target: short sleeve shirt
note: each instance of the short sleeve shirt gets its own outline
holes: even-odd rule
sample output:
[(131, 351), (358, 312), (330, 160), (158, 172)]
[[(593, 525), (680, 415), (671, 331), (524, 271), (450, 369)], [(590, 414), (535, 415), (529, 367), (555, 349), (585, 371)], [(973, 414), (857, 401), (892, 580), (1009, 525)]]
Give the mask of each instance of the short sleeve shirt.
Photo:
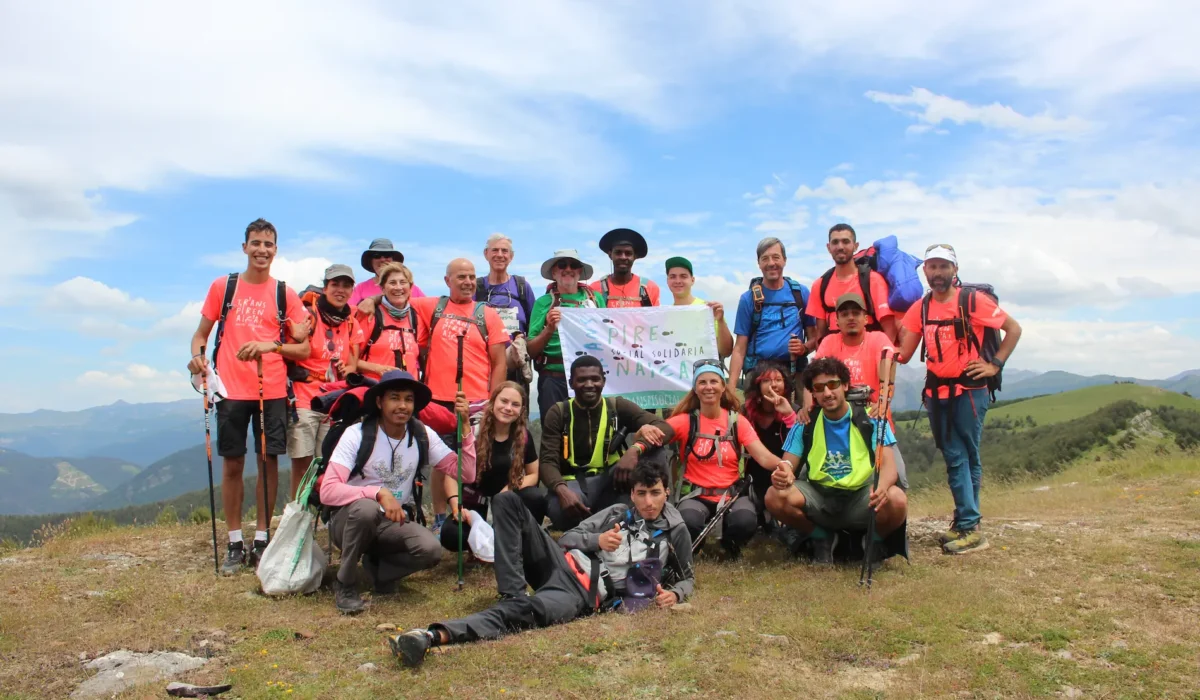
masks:
[[(793, 335), (802, 339), (806, 338), (804, 329), (815, 326), (816, 320), (797, 307), (792, 288), (785, 280), (782, 288), (775, 290), (762, 286), (764, 300), (759, 326), (747, 350), (747, 356), (756, 360), (769, 359), (785, 361), (789, 359), (788, 342)], [(753, 292), (748, 290), (740, 296), (734, 330), (737, 336), (747, 337), (751, 335), (754, 307)], [(808, 292), (807, 287), (801, 286), (804, 299), (807, 306)]]
[[(482, 494), (487, 497), (493, 497), (504, 489), (508, 484), (508, 477), (512, 466), (511, 451), (511, 443), (507, 440), (501, 442), (493, 440), (491, 450), (490, 465), (476, 464), (479, 475), (477, 483)], [(528, 430), (526, 432), (522, 467), (536, 461), (538, 457), (533, 437)]]
[(430, 389), (434, 400), (452, 402), (456, 396), (457, 336), (465, 333), (463, 360), (463, 390), (470, 402), (486, 401), (490, 394), (491, 362), (489, 351), (490, 346), (508, 344), (510, 338), (494, 308), (484, 305), (484, 321), (488, 332), (486, 344), (480, 330), (474, 321), (476, 301), (447, 302), (442, 317), (430, 333), (433, 314), (440, 298), (425, 297), (411, 301), (419, 318), (418, 342), (427, 352), (425, 383)]
[[(834, 307), (838, 298), (845, 293), (862, 293), (859, 277), (857, 273), (844, 280), (835, 273), (830, 280), (829, 289), (823, 289), (822, 277), (814, 281), (806, 310), (807, 314), (816, 319), (825, 318), (831, 331), (838, 329), (836, 311), (825, 313), (825, 306)], [(871, 302), (875, 308), (869, 313), (876, 321), (895, 316), (888, 303), (889, 291), (885, 278), (877, 272), (871, 270), (869, 277)]]
[(886, 334), (878, 331), (869, 331), (864, 334), (862, 343), (855, 346), (847, 346), (841, 333), (830, 334), (823, 338), (814, 357), (834, 357), (846, 365), (850, 372), (851, 385), (865, 385), (871, 388), (871, 402), (875, 402), (878, 396), (879, 380), (878, 366), (884, 349), (895, 349)]
[(531, 284), (526, 279), (523, 289), (518, 288), (516, 276), (511, 276), (502, 284), (477, 287), (475, 299), (486, 303), (497, 311), (506, 329), (511, 334), (528, 332), (529, 320), (522, 302), (528, 300), (531, 312), (535, 298)]
[[(819, 419), (824, 420), (825, 439), (827, 451), (823, 467), (824, 471), (836, 479), (843, 478), (851, 472), (850, 453), (850, 431), (853, 427), (851, 411), (848, 410), (840, 420), (830, 420), (821, 413)], [(786, 441), (783, 451), (798, 456), (803, 456), (803, 432), (806, 426), (796, 423)], [(892, 446), (897, 443), (891, 427), (886, 425), (883, 446)], [(873, 449), (877, 447), (875, 443), (878, 429), (878, 420), (872, 419), (874, 427), (871, 440)]]
[[(552, 309), (553, 294), (546, 294), (539, 298), (535, 303), (529, 328), (529, 337), (537, 337), (545, 328), (547, 313)], [(546, 361), (545, 369), (558, 372), (564, 372), (559, 335), (556, 331), (550, 338), (542, 352)], [(591, 306), (587, 293), (581, 290), (573, 294), (560, 294), (562, 305), (568, 307), (578, 307)], [(595, 308), (606, 308), (606, 301), (603, 295), (599, 293), (594, 293), (595, 303)]]
[[(297, 363), (309, 372), (310, 382), (293, 382), (293, 388), (298, 408), (311, 409), (312, 399), (320, 393), (319, 388), (323, 381), (336, 381), (334, 358), (339, 358), (344, 364), (352, 360), (354, 348), (362, 348), (365, 341), (360, 325), (353, 316), (335, 327), (330, 327), (319, 316), (309, 315), (312, 326), (310, 336), (310, 354), (308, 358)], [(333, 351), (329, 350), (332, 343)]]
[[(416, 329), (412, 328), (410, 314), (405, 313), (398, 319), (393, 318), (386, 310), (381, 310), (379, 315), (384, 325), (375, 343), (368, 349), (364, 359), (369, 363), (404, 369), (415, 376), (419, 373), (419, 347)], [(375, 314), (367, 315), (359, 314), (357, 317), (361, 325), (364, 338), (361, 348), (366, 349), (366, 344), (375, 330)], [(380, 378), (379, 373), (363, 371), (363, 375), (376, 379)]]

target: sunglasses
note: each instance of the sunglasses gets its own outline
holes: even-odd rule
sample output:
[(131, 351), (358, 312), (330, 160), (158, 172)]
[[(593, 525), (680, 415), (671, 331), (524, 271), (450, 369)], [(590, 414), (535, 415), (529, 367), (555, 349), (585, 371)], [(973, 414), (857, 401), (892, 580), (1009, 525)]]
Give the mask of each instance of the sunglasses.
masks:
[(378, 260), (382, 259), (391, 260), (394, 258), (393, 254), (387, 253), (374, 253), (370, 255), (370, 260)]
[(580, 262), (572, 260), (566, 260), (564, 259), (557, 262), (555, 267), (560, 270), (581, 270), (583, 266)]
[(834, 379), (823, 383), (819, 382), (814, 382), (812, 385), (812, 393), (821, 393), (827, 390), (835, 390), (843, 386), (841, 379)]
[(724, 368), (718, 360), (710, 359), (700, 359), (693, 363), (693, 372), (694, 372), (702, 367), (709, 366), (724, 370)]
[(928, 246), (925, 251), (927, 254), (932, 251), (939, 248), (947, 250), (953, 253), (954, 249), (951, 245), (943, 243), (939, 243)]

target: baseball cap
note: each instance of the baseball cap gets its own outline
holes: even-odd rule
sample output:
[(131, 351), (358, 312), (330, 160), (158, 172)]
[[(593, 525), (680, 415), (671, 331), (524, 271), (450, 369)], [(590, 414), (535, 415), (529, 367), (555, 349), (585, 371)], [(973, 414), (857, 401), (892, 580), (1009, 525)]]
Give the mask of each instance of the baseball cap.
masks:
[(861, 309), (865, 311), (866, 307), (865, 301), (861, 295), (856, 293), (851, 292), (840, 295), (836, 301), (835, 309), (840, 311), (843, 306), (848, 304), (852, 304), (857, 306)]
[(340, 277), (344, 277), (348, 278), (353, 282), (355, 277), (352, 270), (348, 265), (342, 264), (333, 264), (326, 268), (323, 279), (327, 282)]
[(665, 271), (669, 273), (672, 268), (685, 268), (690, 274), (694, 276), (694, 273), (692, 263), (687, 259), (681, 256), (669, 257), (665, 262)]
[(957, 267), (957, 259), (955, 250), (950, 244), (940, 243), (929, 246), (926, 250), (924, 260), (927, 261), (935, 259), (944, 260), (949, 262)]

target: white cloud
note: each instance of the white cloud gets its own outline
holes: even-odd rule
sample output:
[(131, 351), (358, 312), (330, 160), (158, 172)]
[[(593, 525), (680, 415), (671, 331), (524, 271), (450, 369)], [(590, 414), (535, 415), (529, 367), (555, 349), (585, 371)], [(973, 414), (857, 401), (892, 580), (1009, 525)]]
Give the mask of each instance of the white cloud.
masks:
[(786, 217), (770, 219), (761, 222), (755, 227), (755, 231), (764, 234), (776, 235), (799, 232), (805, 229), (808, 224), (809, 218), (808, 209), (801, 207), (795, 207)]
[(87, 313), (99, 315), (112, 319), (153, 316), (156, 312), (154, 305), (142, 298), (135, 298), (123, 290), (111, 287), (90, 278), (78, 276), (53, 286), (46, 294), (42, 305), (49, 310), (68, 312), (76, 314)]
[(144, 364), (130, 364), (106, 370), (97, 369), (85, 371), (70, 385), (71, 399), (75, 406), (103, 405), (119, 400), (131, 402), (145, 402), (168, 401), (191, 397), (196, 395), (185, 372), (173, 370), (163, 371)]
[[(1061, 118), (1053, 116), (1047, 112), (1029, 116), (1021, 114), (1010, 106), (993, 103), (989, 105), (973, 105), (963, 101), (934, 93), (924, 88), (914, 87), (908, 95), (894, 94), (870, 90), (864, 95), (870, 100), (893, 108), (916, 119), (922, 123), (908, 127), (909, 133), (921, 133), (945, 122), (952, 122), (956, 124), (977, 123), (985, 127), (1027, 135), (1049, 136), (1058, 135), (1062, 136), (1080, 134), (1094, 128), (1089, 122), (1076, 116)], [(920, 110), (911, 110), (906, 107), (916, 107)]]
[[(1013, 359), (1013, 366), (1044, 371), (1055, 369), (1086, 375), (1107, 373), (1149, 379), (1168, 377), (1184, 370), (1195, 368), (1200, 354), (1200, 339), (1180, 333), (1176, 324), (1162, 324), (1153, 322), (1104, 320), (1068, 321), (1052, 317), (1020, 318), (1023, 334)], [(1117, 348), (1116, 353), (1098, 352), (1097, 348)]]

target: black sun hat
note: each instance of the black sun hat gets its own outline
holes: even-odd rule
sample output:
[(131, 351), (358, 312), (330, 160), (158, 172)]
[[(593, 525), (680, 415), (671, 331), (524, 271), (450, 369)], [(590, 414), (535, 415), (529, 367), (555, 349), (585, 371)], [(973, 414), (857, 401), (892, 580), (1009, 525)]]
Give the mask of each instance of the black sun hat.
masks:
[(599, 248), (607, 255), (611, 255), (612, 248), (621, 243), (632, 245), (635, 252), (635, 258), (640, 259), (646, 257), (648, 253), (648, 246), (646, 241), (640, 233), (628, 228), (617, 228), (607, 232), (599, 241)]

